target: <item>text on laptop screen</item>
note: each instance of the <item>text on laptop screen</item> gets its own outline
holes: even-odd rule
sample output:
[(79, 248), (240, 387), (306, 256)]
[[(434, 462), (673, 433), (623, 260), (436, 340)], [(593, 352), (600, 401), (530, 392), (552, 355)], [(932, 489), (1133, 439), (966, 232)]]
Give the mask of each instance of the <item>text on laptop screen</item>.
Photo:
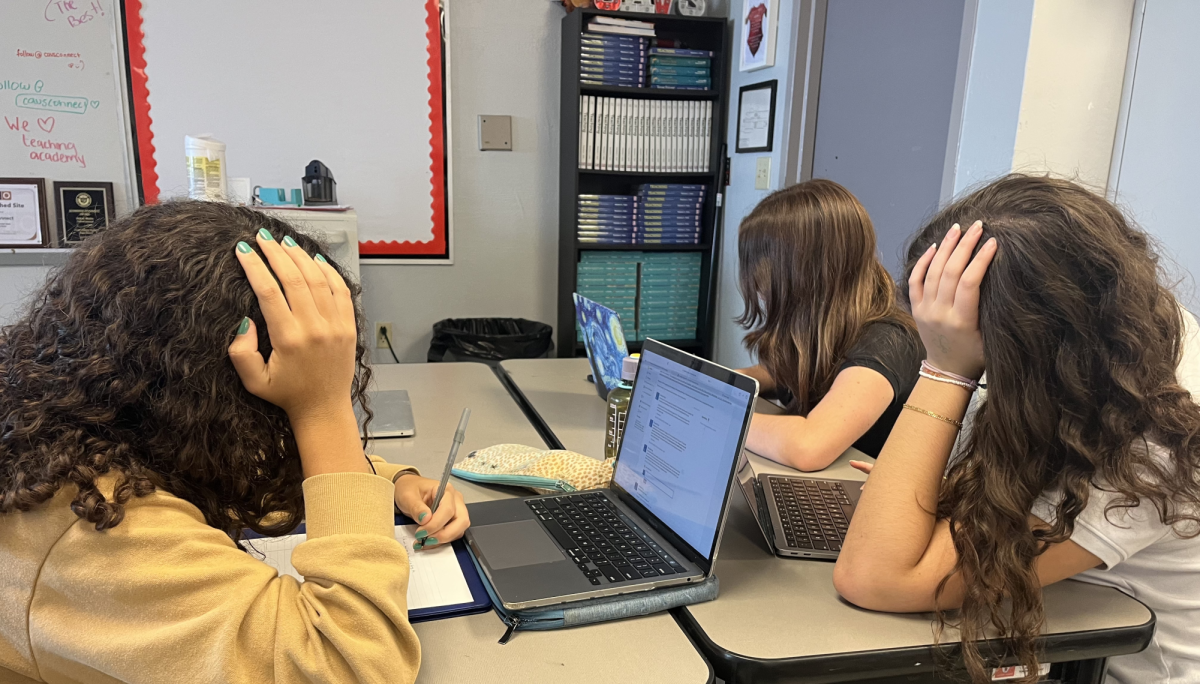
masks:
[(651, 352), (645, 352), (642, 357), (635, 391), (628, 415), (614, 480), (705, 558), (710, 559), (731, 470), (751, 396), (745, 391)]

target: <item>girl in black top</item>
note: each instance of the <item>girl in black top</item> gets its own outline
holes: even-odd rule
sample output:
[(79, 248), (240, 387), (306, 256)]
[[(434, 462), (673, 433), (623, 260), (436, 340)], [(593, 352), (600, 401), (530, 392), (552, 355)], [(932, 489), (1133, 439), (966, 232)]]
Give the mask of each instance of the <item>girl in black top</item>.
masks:
[(745, 341), (760, 363), (743, 371), (759, 380), (763, 395), (781, 399), (787, 415), (755, 414), (746, 447), (767, 458), (804, 471), (823, 470), (851, 445), (871, 457), (877, 456), (917, 379), (924, 352), (911, 317), (897, 306), (894, 283), (876, 256), (876, 239), (868, 213), (850, 192), (835, 182), (817, 179), (798, 184), (769, 195), (743, 220), (739, 232), (739, 285), (745, 308), (737, 322), (749, 330)]

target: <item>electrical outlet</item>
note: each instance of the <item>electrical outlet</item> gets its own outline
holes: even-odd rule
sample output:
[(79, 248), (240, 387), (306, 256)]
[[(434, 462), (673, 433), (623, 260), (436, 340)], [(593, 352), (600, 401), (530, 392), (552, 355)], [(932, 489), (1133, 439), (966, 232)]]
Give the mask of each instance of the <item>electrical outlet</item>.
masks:
[(766, 190), (770, 188), (770, 175), (771, 157), (758, 157), (755, 179), (755, 188), (761, 190)]
[(392, 322), (376, 322), (375, 327), (377, 348), (386, 349), (389, 347), (388, 340), (392, 340), (394, 346), (395, 340)]

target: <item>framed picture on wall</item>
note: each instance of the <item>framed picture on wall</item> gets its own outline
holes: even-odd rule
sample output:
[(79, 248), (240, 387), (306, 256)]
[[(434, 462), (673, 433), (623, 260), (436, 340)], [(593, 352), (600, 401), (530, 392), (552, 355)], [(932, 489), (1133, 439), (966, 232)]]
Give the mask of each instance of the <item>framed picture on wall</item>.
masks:
[(779, 5), (779, 0), (744, 0), (741, 25), (740, 71), (751, 71), (773, 66), (775, 62), (775, 50)]
[(773, 148), (773, 136), (777, 79), (741, 87), (739, 91), (737, 126), (736, 152), (770, 152)]
[(47, 205), (46, 183), (44, 178), (0, 178), (0, 247), (11, 248), (43, 248), (49, 246), (50, 234)]

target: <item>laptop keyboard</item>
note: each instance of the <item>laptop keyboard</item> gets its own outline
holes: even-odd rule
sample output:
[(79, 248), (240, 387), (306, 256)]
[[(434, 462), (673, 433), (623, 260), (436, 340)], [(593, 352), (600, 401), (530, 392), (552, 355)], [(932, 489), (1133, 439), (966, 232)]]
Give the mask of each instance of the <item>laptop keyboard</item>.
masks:
[(673, 575), (684, 571), (683, 566), (600, 493), (580, 493), (525, 501), (539, 520), (593, 585)]
[(779, 512), (788, 548), (839, 551), (848, 527), (848, 520), (842, 507), (851, 503), (841, 483), (817, 480), (768, 476), (776, 506)]

